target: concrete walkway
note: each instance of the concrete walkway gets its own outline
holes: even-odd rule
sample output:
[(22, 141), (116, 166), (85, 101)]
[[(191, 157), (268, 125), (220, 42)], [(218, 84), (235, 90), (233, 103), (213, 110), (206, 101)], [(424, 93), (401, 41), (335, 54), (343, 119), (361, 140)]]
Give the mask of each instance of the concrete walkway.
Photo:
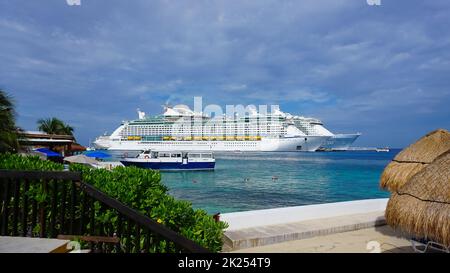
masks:
[(319, 204), (299, 206), (278, 208), (229, 213), (222, 214), (221, 219), (229, 224), (227, 231), (238, 230), (255, 227), (284, 224), (334, 217), (349, 215), (384, 211), (388, 201), (387, 197), (382, 199), (372, 199), (351, 201)]
[(356, 230), (385, 225), (384, 212), (371, 212), (373, 213), (357, 214), (319, 219), (276, 225), (265, 226), (229, 231), (225, 231), (225, 243), (224, 250), (234, 250), (267, 245), (288, 241), (311, 238), (314, 237)]
[(68, 240), (51, 239), (43, 238), (17, 237), (4, 236), (0, 236), (0, 253), (64, 253), (68, 252), (67, 245), (70, 241)]
[(409, 253), (413, 252), (410, 241), (388, 226), (384, 225), (379, 227), (374, 227), (346, 232), (333, 234), (306, 239), (284, 242), (282, 243), (238, 250), (233, 252), (246, 253), (372, 253), (386, 252), (391, 253)]
[(304, 206), (274, 209), (253, 211), (226, 214), (221, 218), (231, 226), (225, 231), (223, 252), (262, 246), (332, 234), (358, 230), (385, 225), (384, 212), (387, 203), (387, 199), (373, 199), (371, 200), (364, 200)]

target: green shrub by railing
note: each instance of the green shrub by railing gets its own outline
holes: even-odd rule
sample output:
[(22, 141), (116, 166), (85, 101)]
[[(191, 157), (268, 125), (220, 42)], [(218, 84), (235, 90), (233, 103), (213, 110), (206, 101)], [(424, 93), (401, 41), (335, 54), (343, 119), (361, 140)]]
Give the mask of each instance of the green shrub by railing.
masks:
[[(74, 164), (69, 166), (71, 171), (78, 171), (82, 173), (83, 181), (94, 186), (109, 196), (137, 210), (164, 225), (214, 252), (221, 251), (223, 231), (228, 225), (223, 222), (217, 222), (203, 210), (198, 209), (194, 210), (189, 202), (177, 200), (167, 193), (167, 187), (161, 183), (160, 173), (156, 171), (129, 167), (119, 167), (110, 171), (102, 169), (93, 169), (83, 165)], [(63, 165), (49, 161), (41, 160), (37, 157), (27, 157), (11, 154), (0, 154), (0, 169), (19, 170), (44, 170), (48, 171), (63, 170)], [(117, 218), (110, 215), (108, 211), (96, 211), (96, 222), (110, 225), (117, 225)], [(49, 201), (47, 196), (42, 194), (41, 188), (30, 188), (29, 198), (33, 198), (40, 203)]]
[(46, 160), (42, 160), (37, 156), (22, 156), (18, 154), (0, 153), (0, 169), (17, 170), (31, 170), (54, 171), (59, 171), (64, 169), (64, 165), (56, 163)]

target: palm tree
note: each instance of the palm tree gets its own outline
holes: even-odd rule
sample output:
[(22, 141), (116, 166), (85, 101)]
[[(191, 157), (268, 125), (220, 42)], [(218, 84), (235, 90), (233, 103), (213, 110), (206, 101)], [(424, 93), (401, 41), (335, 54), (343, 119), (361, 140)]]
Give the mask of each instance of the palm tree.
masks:
[(63, 131), (64, 131), (66, 135), (72, 135), (73, 137), (74, 128), (68, 124), (64, 123), (63, 126)]
[(19, 147), (17, 135), (17, 129), (15, 125), (15, 119), (14, 104), (10, 96), (6, 94), (3, 90), (0, 90), (0, 152), (10, 152), (17, 151), (18, 147)]
[(74, 129), (73, 127), (54, 117), (53, 118), (41, 119), (38, 120), (38, 129), (48, 134), (71, 135), (73, 136)]

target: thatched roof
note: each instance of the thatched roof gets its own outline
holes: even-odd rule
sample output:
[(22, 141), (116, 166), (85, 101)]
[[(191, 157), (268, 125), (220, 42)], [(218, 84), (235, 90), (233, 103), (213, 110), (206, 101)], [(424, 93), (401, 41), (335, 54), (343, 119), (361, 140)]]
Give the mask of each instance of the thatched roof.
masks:
[(418, 238), (425, 238), (450, 246), (450, 150), (440, 156), (413, 177), (400, 189), (391, 196), (386, 209), (386, 219), (388, 224), (395, 228), (399, 228), (404, 231)]
[(411, 178), (429, 164), (436, 158), (450, 149), (450, 132), (443, 129), (438, 129), (426, 135), (413, 144), (401, 151), (384, 170), (380, 182), (380, 186), (393, 192), (400, 188)]

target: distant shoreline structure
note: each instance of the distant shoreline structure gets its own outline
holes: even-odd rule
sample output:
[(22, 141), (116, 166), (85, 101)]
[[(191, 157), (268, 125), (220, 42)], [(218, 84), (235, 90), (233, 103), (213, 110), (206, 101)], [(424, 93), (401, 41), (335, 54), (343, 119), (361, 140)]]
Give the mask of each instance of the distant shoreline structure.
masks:
[(349, 147), (344, 150), (342, 149), (323, 149), (319, 151), (330, 151), (334, 152), (345, 151), (366, 151), (385, 152), (389, 152), (393, 149), (397, 149), (396, 148), (382, 147)]

